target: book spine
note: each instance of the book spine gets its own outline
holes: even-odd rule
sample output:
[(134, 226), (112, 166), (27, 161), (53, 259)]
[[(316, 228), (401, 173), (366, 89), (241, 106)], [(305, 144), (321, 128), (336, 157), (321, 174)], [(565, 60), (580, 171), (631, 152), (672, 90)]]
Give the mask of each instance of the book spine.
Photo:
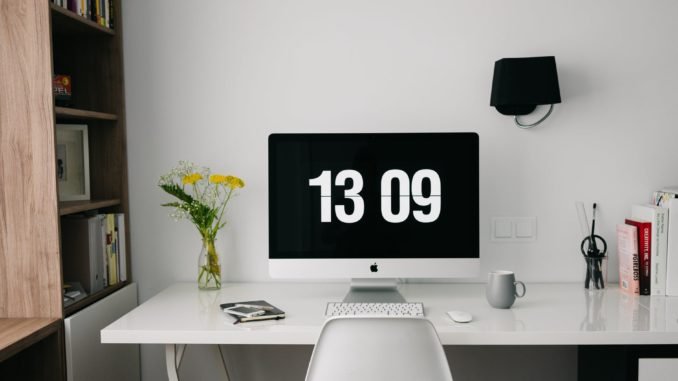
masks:
[(669, 296), (678, 296), (678, 199), (674, 198), (666, 200), (665, 204), (668, 208), (668, 220), (667, 259), (666, 294)]
[(94, 216), (93, 218), (88, 219), (88, 248), (89, 276), (88, 284), (85, 285), (85, 289), (89, 288), (88, 292), (93, 293), (99, 290), (100, 276), (97, 271), (98, 258), (95, 256), (99, 253), (97, 248), (98, 240), (97, 220)]
[(100, 1), (98, 0), (92, 0), (94, 1), (95, 9), (95, 14), (96, 16), (94, 21), (98, 24), (100, 24), (100, 14), (101, 16), (100, 7)]
[(114, 226), (113, 235), (113, 250), (114, 256), (116, 263), (116, 283), (120, 281), (120, 259), (119, 236), (119, 229), (118, 222), (117, 218), (115, 214), (113, 214), (113, 222)]
[(101, 26), (105, 26), (105, 0), (100, 0), (99, 2), (100, 12), (100, 16), (99, 23)]
[(661, 296), (666, 295), (667, 263), (668, 249), (668, 210), (663, 208), (657, 208), (655, 211), (655, 219), (653, 222), (653, 233), (657, 239), (654, 242), (655, 246), (654, 255), (652, 259), (653, 264), (652, 275), (652, 284), (651, 289), (652, 295), (657, 295)]
[(97, 291), (98, 291), (106, 287), (107, 277), (105, 276), (104, 247), (103, 236), (101, 232), (101, 228), (103, 216), (99, 215), (94, 217), (95, 223), (94, 229), (94, 233), (96, 237), (95, 244), (95, 252), (93, 255), (93, 259), (96, 260), (97, 287)]
[(107, 246), (107, 224), (105, 215), (99, 215), (99, 228), (101, 236), (101, 243), (102, 269), (102, 273), (103, 281), (102, 283), (104, 288), (109, 286), (109, 279), (108, 275), (109, 271), (108, 255)]
[(639, 279), (640, 283), (640, 295), (651, 295), (651, 241), (651, 223), (636, 220), (626, 219), (626, 224), (635, 226), (638, 230), (638, 253), (640, 264), (640, 275)]
[(116, 274), (116, 260), (114, 254), (113, 242), (114, 228), (114, 221), (111, 214), (106, 214), (106, 250), (108, 261), (108, 273), (109, 285), (113, 285), (117, 283)]
[(639, 294), (639, 263), (637, 247), (637, 229), (635, 226), (620, 224), (616, 228), (617, 236), (617, 249), (619, 265), (619, 285), (621, 290), (634, 294)]
[(89, 20), (96, 22), (96, 7), (94, 2), (98, 0), (87, 0), (89, 3), (90, 11), (91, 9), (90, 16)]
[(113, 29), (114, 27), (114, 0), (110, 0), (109, 3), (109, 28)]
[(648, 204), (646, 205), (632, 205), (632, 218), (651, 222), (651, 236), (650, 245), (651, 249), (650, 253), (651, 257), (651, 294), (661, 296), (666, 294), (666, 274), (668, 234), (668, 211), (667, 209)]
[(116, 214), (116, 219), (118, 231), (119, 265), (119, 273), (120, 281), (127, 281), (127, 269), (126, 246), (126, 236), (125, 221), (124, 214)]
[(104, 22), (104, 26), (106, 27), (110, 27), (109, 22), (109, 16), (110, 10), (109, 12), (110, 7), (109, 2), (111, 0), (104, 0), (104, 15), (105, 13)]

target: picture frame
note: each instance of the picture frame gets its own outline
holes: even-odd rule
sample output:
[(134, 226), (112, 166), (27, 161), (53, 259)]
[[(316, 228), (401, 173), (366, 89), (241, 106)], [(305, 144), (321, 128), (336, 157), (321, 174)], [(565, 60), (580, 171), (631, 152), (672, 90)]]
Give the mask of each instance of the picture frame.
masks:
[(90, 200), (89, 152), (88, 131), (88, 126), (81, 124), (56, 124), (56, 170), (59, 201), (71, 201)]

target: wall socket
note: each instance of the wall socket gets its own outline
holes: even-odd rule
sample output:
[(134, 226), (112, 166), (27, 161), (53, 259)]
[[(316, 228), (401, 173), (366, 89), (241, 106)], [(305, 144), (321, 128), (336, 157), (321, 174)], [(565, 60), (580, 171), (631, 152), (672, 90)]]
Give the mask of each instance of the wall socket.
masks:
[(496, 242), (534, 242), (537, 238), (537, 217), (492, 217), (491, 222), (491, 241)]

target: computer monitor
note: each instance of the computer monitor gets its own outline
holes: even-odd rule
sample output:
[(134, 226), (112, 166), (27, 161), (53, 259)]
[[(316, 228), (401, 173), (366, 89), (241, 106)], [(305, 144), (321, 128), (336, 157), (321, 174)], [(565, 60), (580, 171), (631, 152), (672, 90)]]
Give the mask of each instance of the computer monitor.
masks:
[[(380, 287), (384, 284), (371, 279), (475, 277), (479, 268), (479, 148), (477, 133), (329, 133), (325, 134), (270, 134), (269, 142), (269, 271), (273, 278), (352, 278), (356, 289), (371, 286)], [(393, 282), (388, 282), (387, 288), (393, 288)]]

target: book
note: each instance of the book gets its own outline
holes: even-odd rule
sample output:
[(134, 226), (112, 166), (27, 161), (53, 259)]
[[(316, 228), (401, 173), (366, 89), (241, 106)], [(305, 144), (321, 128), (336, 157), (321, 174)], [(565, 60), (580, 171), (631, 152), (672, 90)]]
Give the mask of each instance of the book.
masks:
[(267, 307), (272, 309), (268, 310), (262, 315), (250, 317), (240, 317), (232, 315), (228, 315), (235, 319), (234, 324), (251, 321), (274, 320), (285, 319), (285, 312), (263, 300), (258, 300), (256, 301), (249, 301), (230, 303), (225, 303), (220, 305), (220, 307), (223, 311), (223, 309), (235, 306), (237, 304), (251, 305), (255, 305)]
[(619, 285), (620, 289), (626, 292), (634, 294), (639, 294), (640, 289), (639, 284), (639, 270), (638, 241), (637, 229), (634, 225), (618, 224), (616, 229), (617, 237), (617, 250), (619, 265)]
[(116, 236), (118, 252), (118, 258), (119, 265), (118, 267), (119, 279), (122, 283), (127, 280), (127, 269), (126, 246), (126, 238), (125, 221), (124, 214), (119, 213), (115, 215), (116, 221)]
[(94, 0), (95, 13), (95, 17), (93, 19), (97, 24), (101, 25), (101, 17), (100, 1), (98, 0)]
[(103, 9), (102, 8), (103, 18), (103, 26), (107, 27), (111, 27), (109, 25), (108, 19), (109, 21), (109, 15), (110, 9), (109, 0), (104, 0)]
[(115, 225), (115, 214), (106, 214), (106, 251), (108, 259), (108, 275), (109, 285), (113, 285), (118, 283), (117, 270), (117, 254), (115, 250), (115, 241), (114, 237)]
[(667, 250), (667, 256), (666, 295), (671, 296), (678, 296), (678, 199), (676, 198), (678, 194), (678, 187), (666, 188), (660, 191), (654, 192), (653, 197), (653, 203), (658, 206), (668, 209), (668, 227)]
[(71, 102), (72, 98), (72, 84), (71, 77), (72, 76), (68, 75), (57, 74), (53, 76), (53, 91), (55, 99), (57, 105), (64, 106), (69, 106)]
[(651, 295), (651, 234), (651, 223), (647, 221), (628, 218), (624, 221), (628, 225), (636, 226), (638, 239), (638, 253), (640, 269), (639, 275), (640, 295)]
[(104, 288), (110, 285), (108, 276), (109, 272), (106, 233), (107, 227), (107, 223), (105, 215), (97, 215), (98, 219), (98, 230), (101, 238), (100, 241), (100, 251), (102, 259), (101, 259), (103, 270), (102, 274), (103, 279), (102, 283)]
[(102, 253), (103, 249), (99, 227), (101, 216), (88, 217), (80, 215), (71, 215), (62, 218), (61, 229), (63, 275), (65, 281), (79, 282), (87, 292), (94, 293), (104, 288), (104, 271)]
[(651, 279), (651, 295), (666, 295), (666, 270), (667, 256), (668, 234), (668, 210), (654, 205), (647, 204), (643, 205), (638, 204), (632, 206), (632, 218), (648, 221), (651, 223), (650, 243)]
[(114, 28), (114, 1), (109, 1), (108, 18), (108, 27), (112, 29)]

